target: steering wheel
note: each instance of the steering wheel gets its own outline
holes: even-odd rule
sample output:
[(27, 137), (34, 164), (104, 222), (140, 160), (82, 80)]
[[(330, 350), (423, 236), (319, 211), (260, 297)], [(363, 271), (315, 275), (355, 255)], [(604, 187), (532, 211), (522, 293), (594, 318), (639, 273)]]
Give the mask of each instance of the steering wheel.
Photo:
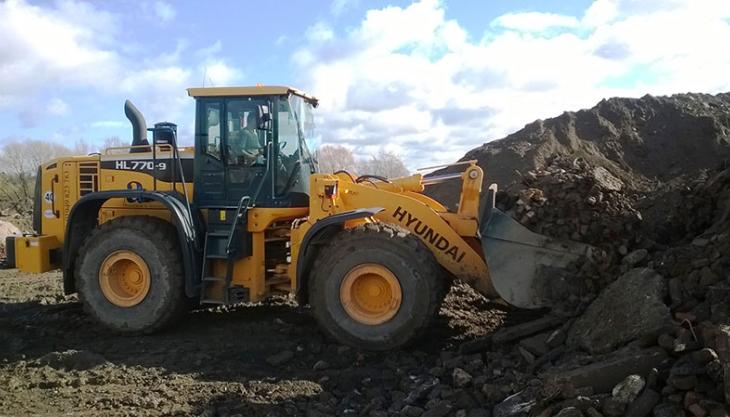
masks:
[(279, 142), (279, 150), (281, 150), (285, 148), (287, 144), (287, 141), (282, 141), (284, 142)]

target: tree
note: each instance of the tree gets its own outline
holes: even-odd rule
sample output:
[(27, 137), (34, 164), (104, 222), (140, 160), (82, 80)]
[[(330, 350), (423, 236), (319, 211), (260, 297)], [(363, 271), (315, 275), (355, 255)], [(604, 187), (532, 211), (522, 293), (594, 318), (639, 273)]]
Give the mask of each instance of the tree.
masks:
[(117, 147), (121, 147), (129, 145), (128, 143), (124, 143), (118, 136), (113, 136), (111, 137), (107, 137), (100, 148), (100, 152), (104, 152), (105, 149)]
[(32, 204), (32, 199), (35, 182), (35, 175), (38, 168), (42, 163), (59, 156), (70, 155), (75, 153), (65, 146), (57, 143), (28, 139), (26, 140), (16, 140), (6, 143), (0, 152), (0, 171), (3, 185), (0, 189), (0, 201), (20, 213), (26, 212)]
[(325, 173), (333, 173), (339, 170), (345, 170), (354, 173), (357, 171), (357, 165), (352, 151), (345, 147), (338, 145), (321, 145), (316, 152), (316, 159), (318, 160), (320, 172)]
[(323, 145), (317, 150), (316, 155), (321, 173), (331, 173), (341, 170), (345, 170), (353, 174), (361, 174), (375, 175), (390, 178), (395, 178), (409, 175), (409, 171), (402, 160), (397, 154), (385, 150), (381, 150), (376, 154), (364, 160), (357, 161), (352, 151), (345, 147), (338, 145)]
[(381, 150), (377, 154), (372, 156), (367, 160), (363, 161), (359, 164), (359, 168), (358, 172), (362, 174), (376, 175), (388, 178), (395, 178), (409, 175), (409, 171), (399, 156), (391, 151)]

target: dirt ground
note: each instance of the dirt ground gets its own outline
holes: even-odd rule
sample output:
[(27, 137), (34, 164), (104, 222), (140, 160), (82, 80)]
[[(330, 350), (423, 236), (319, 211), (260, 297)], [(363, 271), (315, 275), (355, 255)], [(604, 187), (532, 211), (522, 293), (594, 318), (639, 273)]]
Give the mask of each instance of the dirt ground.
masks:
[(60, 272), (32, 275), (12, 270), (0, 270), (0, 415), (83, 415), (134, 416), (191, 415), (209, 416), (346, 415), (369, 415), (365, 407), (374, 402), (384, 409), (405, 387), (401, 386), (404, 375), (417, 374), (434, 366), (442, 352), (455, 348), (461, 341), (487, 334), (503, 323), (506, 314), (463, 286), (457, 286), (448, 297), (436, 323), (418, 345), (407, 350), (382, 354), (360, 352), (325, 340), (307, 311), (284, 298), (263, 304), (237, 307), (226, 311), (215, 309), (191, 312), (184, 322), (164, 333), (146, 336), (119, 336), (99, 327), (85, 315), (75, 296), (63, 296)]

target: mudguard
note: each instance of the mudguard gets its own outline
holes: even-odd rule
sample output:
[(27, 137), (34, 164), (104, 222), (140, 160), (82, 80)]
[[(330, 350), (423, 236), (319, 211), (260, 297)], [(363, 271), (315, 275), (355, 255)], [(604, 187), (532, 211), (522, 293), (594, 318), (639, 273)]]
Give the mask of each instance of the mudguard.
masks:
[(311, 243), (324, 236), (327, 230), (340, 230), (343, 224), (347, 221), (363, 218), (372, 217), (385, 209), (376, 206), (375, 208), (365, 208), (348, 211), (329, 216), (318, 221), (309, 229), (302, 240), (300, 248), (301, 255), (299, 256), (296, 268), (297, 291), (296, 294), (297, 301), (306, 302), (308, 296), (305, 281), (305, 274), (311, 265), (314, 257), (314, 251), (310, 250)]
[(97, 226), (98, 213), (102, 205), (108, 200), (114, 198), (125, 198), (138, 201), (155, 201), (160, 203), (170, 211), (177, 233), (181, 249), (186, 283), (186, 296), (191, 297), (197, 296), (199, 287), (201, 266), (200, 268), (201, 253), (199, 220), (191, 216), (183, 199), (176, 193), (140, 190), (115, 190), (90, 193), (78, 200), (71, 210), (67, 224), (63, 255), (63, 264), (64, 292), (68, 294), (76, 292), (74, 272), (77, 253), (83, 242), (93, 228)]

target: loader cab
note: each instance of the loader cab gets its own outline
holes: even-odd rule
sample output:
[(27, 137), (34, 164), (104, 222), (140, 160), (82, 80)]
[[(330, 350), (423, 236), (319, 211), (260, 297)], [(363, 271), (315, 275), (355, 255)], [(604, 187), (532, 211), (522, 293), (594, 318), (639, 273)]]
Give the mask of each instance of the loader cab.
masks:
[(196, 99), (195, 156), (195, 174), (194, 203), (200, 207), (235, 207), (244, 195), (255, 199), (255, 205), (261, 207), (307, 207), (309, 203), (309, 176), (317, 171), (316, 163), (306, 143), (315, 138), (313, 110), (317, 103), (316, 99), (289, 87), (233, 87), (229, 88), (194, 88), (187, 91)]

